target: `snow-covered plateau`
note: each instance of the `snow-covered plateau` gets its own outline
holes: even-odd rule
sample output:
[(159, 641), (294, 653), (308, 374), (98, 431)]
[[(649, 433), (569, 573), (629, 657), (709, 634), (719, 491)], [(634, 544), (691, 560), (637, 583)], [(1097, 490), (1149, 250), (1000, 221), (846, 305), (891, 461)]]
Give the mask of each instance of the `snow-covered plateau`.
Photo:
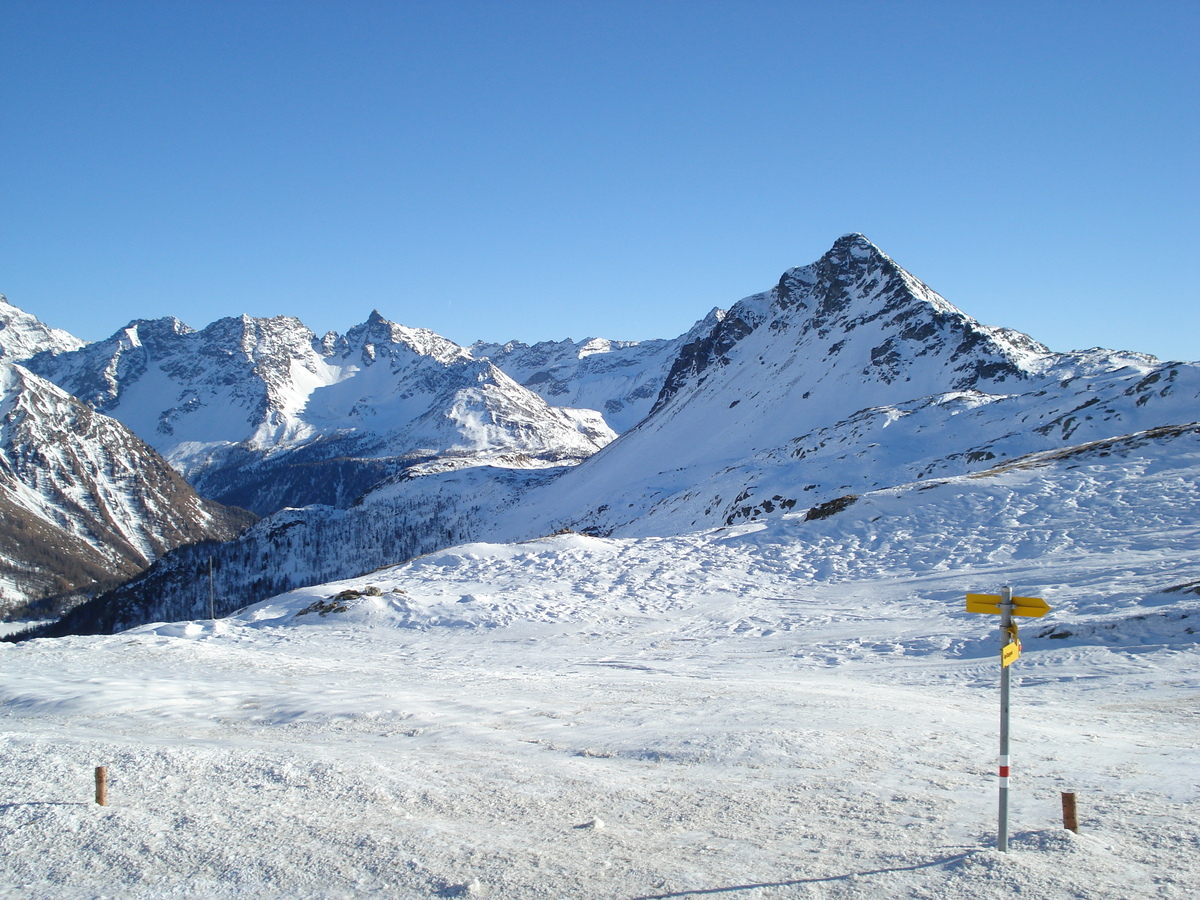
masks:
[[(216, 620), (150, 624), (121, 634), (0, 644), (0, 897), (93, 898), (233, 897), (760, 898), (1192, 898), (1200, 895), (1200, 655), (1194, 629), (1200, 621), (1200, 436), (1184, 427), (1007, 461), (990, 469), (862, 492), (852, 504), (818, 517), (795, 511), (678, 535), (603, 537), (569, 533), (518, 543), (475, 543), (444, 549), (352, 579), (293, 591)], [(1010, 852), (996, 851), (999, 659), (996, 620), (964, 611), (964, 592), (995, 592), (1004, 585), (1050, 604), (1046, 618), (1021, 620), (1023, 653), (1013, 666)], [(1061, 791), (1078, 795), (1079, 833), (1061, 827)], [(94, 766), (108, 766), (109, 806), (92, 803)]]

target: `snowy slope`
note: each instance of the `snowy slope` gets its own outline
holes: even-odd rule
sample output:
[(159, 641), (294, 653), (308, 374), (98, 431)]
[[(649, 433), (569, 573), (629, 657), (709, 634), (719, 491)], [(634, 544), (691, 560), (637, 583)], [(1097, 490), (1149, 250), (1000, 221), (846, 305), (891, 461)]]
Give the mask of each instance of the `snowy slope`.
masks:
[(0, 295), (0, 359), (19, 363), (40, 352), (55, 354), (77, 350), (86, 343), (65, 331), (48, 327), (34, 316), (10, 304), (5, 296)]
[[(475, 543), (446, 549), (382, 571), (277, 597), (224, 620), (156, 624), (117, 636), (0, 645), (0, 743), (13, 765), (0, 790), (0, 897), (355, 897), (654, 898), (710, 896), (864, 898), (1191, 898), (1200, 892), (1200, 795), (1195, 777), (1200, 573), (1193, 552), (1200, 538), (1200, 435), (1185, 427), (1011, 462), (980, 472), (866, 493), (840, 513), (810, 521), (800, 512), (678, 536), (603, 538), (569, 534), (519, 544)], [(1011, 852), (995, 851), (998, 647), (994, 620), (964, 612), (963, 594), (1007, 585), (1050, 602), (1048, 617), (1021, 622), (1024, 652), (1013, 668)], [(110, 766), (110, 807), (90, 806), (92, 766)], [(1059, 791), (1078, 792), (1080, 834), (1060, 828)]]
[[(855, 235), (814, 265), (789, 271), (776, 288), (738, 304), (679, 349), (651, 414), (582, 465), (557, 469), (459, 468), (436, 458), (385, 480), (353, 507), (283, 510), (222, 547), (180, 551), (91, 611), (108, 626), (160, 620), (118, 635), (0, 644), (0, 748), (14, 764), (0, 786), (0, 897), (256, 897), (753, 898), (1190, 898), (1200, 894), (1200, 790), (1195, 777), (1200, 605), (1200, 435), (1197, 366), (1108, 350), (1056, 355), (1027, 337), (975, 323)], [(1010, 854), (995, 851), (998, 640), (995, 620), (965, 612), (962, 594), (1008, 586), (1051, 604), (1047, 618), (1021, 622), (1023, 652), (1014, 669)], [(1078, 792), (1081, 833), (1061, 829), (1059, 792)], [(90, 806), (92, 768), (109, 765), (111, 806)], [(208, 554), (214, 557), (219, 621), (203, 619)], [(566, 523), (592, 532), (548, 535)]]
[(57, 387), (17, 365), (0, 361), (0, 607), (8, 608), (22, 601), (112, 582), (135, 575), (168, 550), (189, 542), (230, 539), (251, 520), (246, 514), (204, 501), (150, 448), (118, 422), (97, 413)]
[(482, 462), (523, 467), (574, 463), (592, 453), (614, 436), (596, 412), (553, 408), (489, 364), (434, 333), (390, 323), (375, 313), (344, 336), (331, 333), (320, 340), (293, 317), (223, 319), (198, 332), (173, 319), (135, 322), (111, 338), (69, 354), (35, 356), (30, 365), (103, 412), (120, 419), (159, 450), (205, 494), (261, 512), (318, 502), (346, 505), (379, 479), (417, 463), (441, 461), (446, 468)]

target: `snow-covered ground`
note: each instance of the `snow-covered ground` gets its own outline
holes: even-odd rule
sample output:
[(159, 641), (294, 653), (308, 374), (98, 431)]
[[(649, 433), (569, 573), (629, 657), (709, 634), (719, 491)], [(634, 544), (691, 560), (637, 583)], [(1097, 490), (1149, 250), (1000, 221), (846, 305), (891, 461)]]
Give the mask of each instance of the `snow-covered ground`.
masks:
[[(159, 897), (840, 898), (1188, 898), (1200, 896), (1200, 650), (1193, 630), (1200, 621), (1200, 466), (1193, 436), (1173, 444), (866, 494), (845, 511), (812, 523), (797, 514), (679, 537), (605, 539), (568, 534), (522, 544), (459, 546), (345, 582), (295, 591), (224, 620), (152, 625), (119, 635), (0, 645), (0, 897)], [(1044, 620), (1022, 620), (1023, 654), (1014, 667), (1010, 853), (995, 851), (998, 673), (996, 621), (964, 612), (964, 592), (995, 592), (1006, 583), (1054, 608)], [(1061, 828), (1060, 791), (1078, 793), (1080, 834)], [(110, 806), (91, 804), (93, 766), (108, 765)]]

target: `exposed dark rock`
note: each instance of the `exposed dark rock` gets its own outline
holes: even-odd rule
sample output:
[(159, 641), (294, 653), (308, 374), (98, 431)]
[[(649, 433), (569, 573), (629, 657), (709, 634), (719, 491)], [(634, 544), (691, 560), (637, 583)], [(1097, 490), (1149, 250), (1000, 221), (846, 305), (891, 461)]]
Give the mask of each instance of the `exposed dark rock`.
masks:
[(810, 508), (805, 517), (805, 521), (813, 521), (827, 518), (843, 511), (857, 501), (858, 497), (852, 494), (848, 494)]

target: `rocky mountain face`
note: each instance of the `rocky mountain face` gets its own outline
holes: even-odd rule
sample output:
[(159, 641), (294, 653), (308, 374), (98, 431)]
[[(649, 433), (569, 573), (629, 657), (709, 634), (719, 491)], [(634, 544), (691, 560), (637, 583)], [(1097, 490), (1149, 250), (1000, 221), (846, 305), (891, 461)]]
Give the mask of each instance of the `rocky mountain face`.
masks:
[(32, 315), (10, 304), (5, 296), (0, 295), (0, 360), (19, 363), (40, 352), (53, 354), (71, 351), (84, 346), (85, 342), (62, 330), (48, 327)]
[(748, 338), (778, 359), (768, 363), (766, 355), (758, 364), (781, 367), (791, 386), (802, 385), (809, 401), (815, 393), (853, 384), (859, 399), (911, 397), (922, 393), (993, 386), (1027, 377), (1037, 360), (1049, 356), (1048, 349), (1028, 336), (1012, 330), (985, 326), (963, 313), (895, 263), (861, 234), (844, 235), (818, 262), (786, 271), (771, 290), (742, 299), (708, 332), (685, 348), (673, 365), (655, 409), (664, 406), (680, 391), (698, 391), (714, 371), (734, 363), (734, 352)]
[(198, 332), (172, 318), (135, 322), (107, 340), (64, 354), (39, 354), (29, 365), (99, 410), (120, 419), (159, 450), (203, 494), (265, 514), (281, 508), (321, 504), (346, 506), (381, 479), (411, 469), (434, 471), (481, 464), (531, 468), (578, 463), (615, 436), (595, 411), (553, 407), (488, 362), (434, 333), (389, 322), (377, 313), (345, 335), (330, 333), (319, 339), (293, 317), (223, 319)]
[[(854, 497), (867, 491), (915, 490), (949, 477), (995, 473), (1014, 466), (1033, 473), (1045, 459), (1085, 461), (1152, 446), (1167, 459), (1174, 441), (1193, 438), (1200, 415), (1200, 365), (1159, 361), (1144, 354), (1098, 350), (1056, 354), (1024, 334), (981, 324), (946, 301), (859, 235), (846, 235), (813, 265), (789, 269), (773, 288), (709, 315), (673, 344), (669, 363), (665, 343), (611, 344), (475, 345), (474, 355), (491, 354), (520, 378), (554, 396), (625, 398), (651, 384), (659, 386), (645, 418), (623, 421), (623, 434), (576, 467), (530, 469), (412, 465), (381, 480), (348, 508), (314, 507), (277, 514), (217, 551), (219, 601), (229, 610), (287, 588), (349, 575), (462, 541), (518, 541), (566, 528), (614, 536), (676, 534), (802, 512), (816, 519), (854, 509)], [(91, 605), (71, 628), (106, 628), (184, 613), (203, 600), (195, 591), (201, 558), (182, 550), (118, 592)], [(273, 560), (271, 573), (262, 573), (261, 559)]]
[(254, 520), (250, 514), (203, 500), (159, 455), (117, 421), (100, 414), (52, 384), (20, 366), (0, 360), (0, 610), (50, 596), (92, 590), (127, 579), (143, 570), (165, 552), (190, 542), (230, 540)]

